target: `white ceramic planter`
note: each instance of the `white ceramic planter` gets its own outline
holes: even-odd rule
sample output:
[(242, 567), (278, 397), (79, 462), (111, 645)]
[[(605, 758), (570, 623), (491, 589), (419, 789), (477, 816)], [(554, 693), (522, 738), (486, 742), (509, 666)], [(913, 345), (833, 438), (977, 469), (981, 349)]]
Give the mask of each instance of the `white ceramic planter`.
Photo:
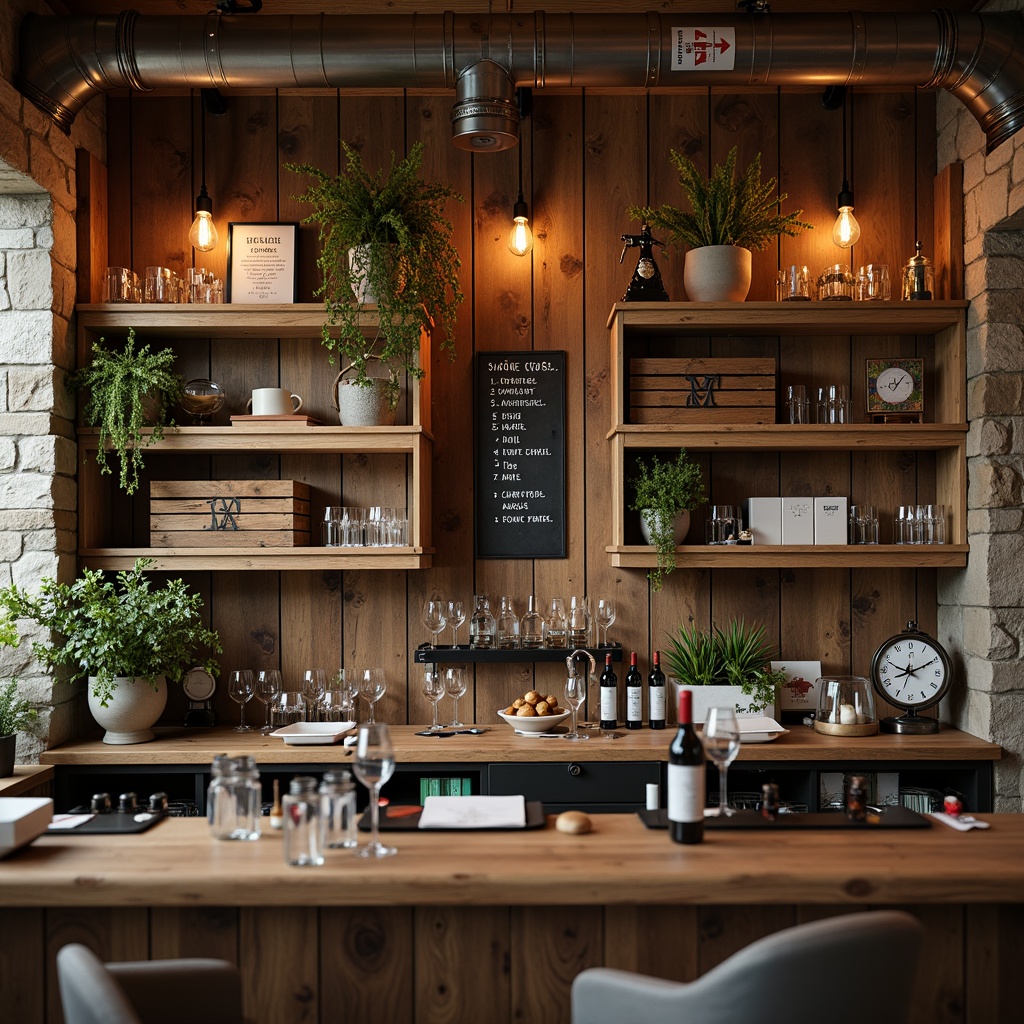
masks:
[(684, 285), (688, 300), (702, 302), (745, 301), (751, 282), (751, 251), (738, 246), (719, 245), (702, 247), (686, 252), (684, 264)]
[[(673, 519), (673, 536), (677, 547), (683, 544), (690, 525), (690, 511), (683, 511)], [(660, 518), (653, 510), (645, 509), (641, 515), (641, 531), (646, 543), (653, 546), (654, 543), (650, 528), (650, 521), (657, 523)]]
[(113, 693), (105, 708), (101, 706), (98, 698), (93, 693), (95, 676), (88, 679), (88, 706), (95, 720), (106, 731), (102, 741), (109, 744), (129, 744), (146, 742), (155, 739), (151, 728), (158, 720), (166, 705), (167, 691), (165, 678), (159, 675), (155, 680), (155, 687), (144, 679), (135, 677), (115, 677)]
[[(701, 724), (706, 721), (708, 709), (715, 707), (738, 708), (740, 712), (750, 712), (749, 705), (752, 698), (743, 694), (740, 686), (717, 685), (688, 687), (693, 693), (692, 702), (693, 718), (694, 724)], [(678, 705), (679, 691), (683, 685), (673, 676), (671, 680), (675, 697), (673, 706), (678, 718)], [(775, 706), (772, 705), (756, 713), (771, 717), (777, 717)]]
[(372, 377), (370, 384), (366, 386), (357, 384), (353, 381), (338, 380), (336, 402), (339, 412), (339, 420), (342, 425), (351, 427), (366, 426), (389, 426), (394, 424), (397, 410), (389, 404), (388, 397), (387, 380)]
[(369, 303), (374, 305), (377, 301), (377, 297), (369, 284), (368, 277), (370, 260), (369, 255), (370, 251), (369, 246), (363, 245), (348, 249), (348, 258), (350, 271), (358, 278), (352, 282), (352, 289), (359, 304)]

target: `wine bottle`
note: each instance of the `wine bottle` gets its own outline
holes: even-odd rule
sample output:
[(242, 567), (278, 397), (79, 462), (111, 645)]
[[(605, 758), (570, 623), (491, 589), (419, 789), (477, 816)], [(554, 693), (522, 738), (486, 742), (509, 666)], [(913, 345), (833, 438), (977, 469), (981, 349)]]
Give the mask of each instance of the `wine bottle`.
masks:
[(660, 667), (660, 652), (656, 650), (653, 655), (653, 665), (648, 677), (648, 712), (649, 728), (654, 729), (664, 729), (666, 725), (666, 685), (665, 676)]
[(626, 691), (626, 727), (630, 729), (642, 729), (643, 679), (637, 667), (637, 652), (631, 652), (630, 665), (625, 681)]
[(688, 689), (680, 689), (678, 730), (669, 748), (669, 760), (667, 778), (667, 813), (670, 838), (675, 842), (686, 844), (701, 843), (704, 832), (705, 778), (706, 763), (703, 747), (692, 723), (692, 692)]
[(612, 666), (612, 654), (606, 654), (605, 667), (600, 679), (600, 729), (605, 730), (614, 730), (617, 726), (617, 677)]

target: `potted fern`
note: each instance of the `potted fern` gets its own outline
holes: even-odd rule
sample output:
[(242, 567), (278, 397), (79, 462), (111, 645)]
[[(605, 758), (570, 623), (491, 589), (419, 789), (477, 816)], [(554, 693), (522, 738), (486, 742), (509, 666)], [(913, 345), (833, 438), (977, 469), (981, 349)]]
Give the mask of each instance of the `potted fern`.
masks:
[[(443, 331), (441, 346), (454, 356), (454, 333), (457, 307), (464, 297), (459, 284), (460, 255), (451, 240), (453, 225), (444, 212), (449, 200), (463, 201), (449, 186), (425, 181), (419, 176), (423, 154), (423, 143), (416, 143), (405, 158), (397, 161), (393, 152), (388, 176), (367, 171), (357, 150), (342, 141), (346, 168), (336, 176), (312, 166), (285, 164), (287, 170), (312, 177), (313, 183), (296, 199), (314, 207), (305, 221), (319, 225), (321, 285), (316, 292), (324, 297), (326, 316), (321, 338), (333, 364), (335, 353), (347, 364), (339, 373), (337, 399), (343, 425), (368, 425), (359, 407), (377, 407), (367, 393), (381, 387), (392, 422), (398, 401), (402, 374), (417, 380), (424, 376), (418, 358), (421, 332), (439, 323)], [(372, 335), (365, 333), (363, 310), (375, 303), (379, 323)], [(354, 408), (347, 417), (348, 389), (363, 390), (364, 396), (352, 395)], [(386, 370), (386, 379), (376, 377), (369, 371), (378, 363)]]
[[(183, 379), (171, 370), (176, 356), (170, 348), (152, 353), (147, 342), (136, 351), (134, 330), (130, 329), (124, 348), (118, 351), (107, 347), (103, 337), (93, 345), (91, 362), (71, 375), (67, 384), (73, 391), (86, 390), (90, 395), (82, 413), (85, 425), (99, 427), (96, 461), (102, 473), (112, 473), (108, 461), (108, 449), (112, 449), (119, 458), (119, 485), (129, 495), (136, 491), (143, 466), (142, 448), (162, 439), (164, 426), (174, 427), (174, 420), (168, 420), (168, 410), (183, 396)], [(143, 433), (146, 426), (153, 428), (149, 433)]]
[(661, 460), (654, 454), (649, 460), (637, 459), (636, 473), (632, 480), (633, 496), (630, 509), (640, 513), (642, 531), (646, 541), (655, 547), (657, 552), (657, 566), (648, 573), (654, 591), (660, 590), (665, 576), (676, 568), (675, 549), (685, 538), (690, 522), (690, 511), (707, 501), (700, 464), (689, 459), (685, 449), (680, 449), (674, 460)]
[[(27, 699), (20, 697), (16, 678), (0, 685), (0, 779), (13, 775), (16, 756), (17, 733), (25, 729), (38, 715)], [(15, 624), (9, 619), (0, 619), (0, 648), (7, 646), (18, 647), (19, 640)]]
[(710, 176), (705, 177), (687, 156), (673, 149), (669, 155), (679, 172), (679, 182), (691, 206), (689, 214), (667, 203), (659, 208), (630, 206), (628, 214), (666, 232), (669, 246), (690, 245), (684, 264), (684, 284), (688, 297), (694, 301), (744, 301), (750, 286), (751, 272), (751, 250), (762, 250), (780, 234), (794, 236), (802, 229), (811, 229), (812, 225), (799, 220), (802, 209), (782, 215), (777, 208), (788, 194), (775, 195), (777, 180), (773, 177), (762, 183), (759, 152), (738, 177), (736, 173), (737, 149), (732, 147), (723, 165), (716, 165)]

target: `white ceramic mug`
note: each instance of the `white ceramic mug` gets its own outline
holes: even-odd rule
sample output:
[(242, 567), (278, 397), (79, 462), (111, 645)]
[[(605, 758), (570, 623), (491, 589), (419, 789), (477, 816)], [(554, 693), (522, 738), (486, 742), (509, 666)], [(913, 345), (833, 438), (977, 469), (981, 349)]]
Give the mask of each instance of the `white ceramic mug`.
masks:
[(278, 415), (290, 415), (298, 412), (302, 407), (303, 402), (302, 397), (291, 393), (287, 388), (259, 388), (252, 391), (252, 397), (247, 403), (247, 409), (251, 409), (252, 414), (257, 416)]

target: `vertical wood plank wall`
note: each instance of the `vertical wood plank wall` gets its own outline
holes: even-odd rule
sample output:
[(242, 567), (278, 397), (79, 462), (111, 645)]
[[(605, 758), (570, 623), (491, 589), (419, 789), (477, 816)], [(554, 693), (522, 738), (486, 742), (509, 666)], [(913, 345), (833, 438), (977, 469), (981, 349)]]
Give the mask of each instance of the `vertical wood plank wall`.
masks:
[[(850, 100), (849, 172), (864, 235), (851, 256), (830, 242), (842, 172), (842, 112), (823, 110), (818, 92), (696, 90), (660, 93), (538, 92), (522, 129), (523, 185), (536, 238), (532, 260), (513, 257), (505, 247), (518, 180), (518, 152), (471, 156), (449, 143), (450, 95), (316, 91), (230, 94), (227, 115), (205, 117), (206, 180), (223, 243), (200, 263), (223, 277), (227, 221), (298, 221), (308, 211), (293, 199), (306, 182), (282, 165), (305, 161), (333, 171), (339, 167), (339, 136), (356, 146), (372, 169), (423, 140), (425, 177), (450, 182), (467, 200), (451, 206), (467, 301), (459, 311), (454, 363), (433, 347), (433, 569), (422, 571), (233, 572), (186, 575), (204, 595), (224, 643), (223, 667), (281, 667), (291, 683), (308, 667), (383, 665), (389, 688), (379, 707), (383, 720), (421, 722), (430, 716), (410, 652), (428, 637), (419, 610), (430, 590), (459, 597), (471, 608), (473, 593), (512, 594), (522, 610), (530, 592), (544, 605), (554, 596), (615, 597), (619, 614), (611, 635), (646, 661), (690, 615), (703, 625), (737, 615), (766, 623), (784, 658), (821, 659), (824, 670), (866, 673), (874, 647), (913, 617), (932, 633), (936, 622), (934, 570), (679, 570), (652, 596), (643, 570), (611, 569), (605, 549), (610, 537), (608, 310), (625, 292), (634, 256), (619, 265), (620, 234), (637, 228), (623, 213), (629, 204), (684, 203), (668, 153), (676, 147), (705, 167), (738, 145), (741, 162), (760, 152), (765, 175), (778, 175), (788, 211), (801, 207), (815, 229), (755, 253), (750, 300), (773, 300), (776, 268), (804, 262), (816, 273), (833, 262), (889, 263), (895, 282), (917, 236), (933, 252), (934, 97), (911, 91), (854, 93)], [(473, 543), (472, 370), (476, 352), (530, 348), (567, 351), (567, 558), (560, 560), (475, 560)], [(186, 235), (200, 182), (203, 121), (199, 96), (183, 93), (109, 98), (107, 250), (110, 265), (187, 267), (192, 258)], [(897, 503), (928, 498), (930, 463), (893, 453), (790, 455), (728, 453), (706, 458), (713, 501), (737, 501), (758, 494), (834, 493), (891, 510)], [(255, 451), (247, 456), (148, 458), (149, 471), (161, 477), (288, 477), (311, 483), (315, 518), (326, 504), (403, 504), (405, 476), (397, 456), (277, 456)], [(184, 377), (213, 376), (231, 396), (223, 417), (241, 411), (252, 387), (283, 385), (303, 394), (309, 414), (333, 423), (332, 386), (336, 372), (319, 343), (269, 339), (176, 342)], [(781, 383), (861, 379), (865, 356), (914, 352), (914, 339), (783, 338), (716, 344), (716, 351), (775, 356)], [(481, 666), (461, 709), (463, 719), (493, 724), (495, 710), (538, 680), (543, 689), (557, 686), (557, 666)], [(114, 495), (111, 511), (135, 544), (147, 543), (148, 484), (134, 502)], [(317, 284), (315, 227), (300, 231), (300, 301), (313, 301)], [(659, 260), (671, 298), (684, 299), (680, 253)], [(165, 720), (179, 721), (183, 699), (174, 689)], [(223, 692), (217, 699), (222, 720), (238, 713)]]

